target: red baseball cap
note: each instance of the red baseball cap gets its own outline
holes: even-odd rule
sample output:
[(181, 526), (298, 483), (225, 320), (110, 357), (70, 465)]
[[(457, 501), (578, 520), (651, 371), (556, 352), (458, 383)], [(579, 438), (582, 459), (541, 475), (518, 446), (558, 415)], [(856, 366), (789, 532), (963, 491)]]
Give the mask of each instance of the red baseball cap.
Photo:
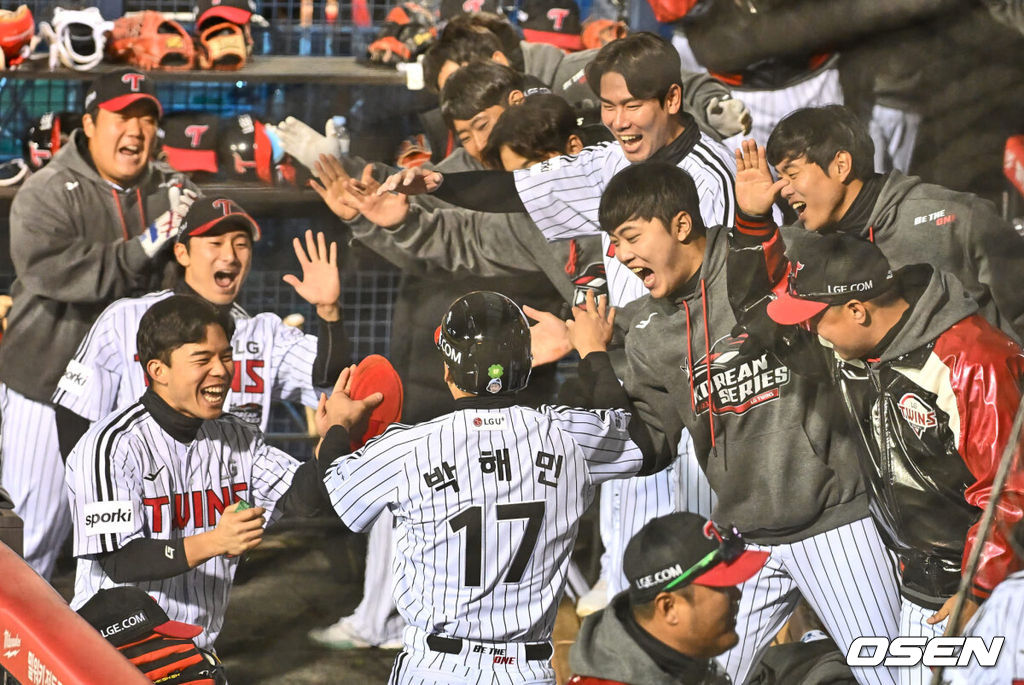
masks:
[(198, 0), (193, 8), (197, 30), (201, 30), (208, 21), (219, 19), (240, 25), (247, 24), (256, 11), (255, 4), (252, 0)]
[(132, 69), (122, 69), (99, 76), (92, 82), (84, 100), (84, 110), (94, 115), (98, 108), (113, 112), (119, 112), (138, 101), (149, 101), (155, 108), (159, 119), (163, 113), (162, 107), (156, 95), (154, 82), (144, 72)]

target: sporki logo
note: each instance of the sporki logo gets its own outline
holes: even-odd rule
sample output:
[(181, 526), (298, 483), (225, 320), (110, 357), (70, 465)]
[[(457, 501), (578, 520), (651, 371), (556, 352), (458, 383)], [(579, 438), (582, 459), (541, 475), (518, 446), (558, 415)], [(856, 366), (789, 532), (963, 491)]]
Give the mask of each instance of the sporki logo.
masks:
[(905, 420), (910, 424), (916, 435), (920, 437), (924, 431), (937, 425), (936, 412), (914, 393), (906, 393), (899, 399), (898, 406)]
[(83, 523), (87, 535), (94, 535), (132, 532), (134, 528), (134, 510), (131, 501), (103, 501), (87, 503), (84, 508), (83, 515)]
[(995, 666), (1005, 639), (1001, 636), (992, 637), (988, 645), (981, 636), (937, 637), (932, 638), (903, 636), (893, 639), (877, 636), (857, 637), (851, 644), (846, 657), (846, 663), (850, 666), (915, 666), (921, 664), (928, 667), (957, 666), (968, 666), (973, 658), (979, 666)]

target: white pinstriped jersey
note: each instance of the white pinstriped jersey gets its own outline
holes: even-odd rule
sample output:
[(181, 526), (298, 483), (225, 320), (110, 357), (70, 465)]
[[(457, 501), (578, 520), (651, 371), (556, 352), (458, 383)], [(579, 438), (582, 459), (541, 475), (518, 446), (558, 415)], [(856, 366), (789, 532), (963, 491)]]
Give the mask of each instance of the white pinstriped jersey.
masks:
[(1017, 571), (1007, 577), (995, 587), (991, 595), (982, 605), (963, 631), (963, 635), (983, 637), (987, 646), (991, 646), (993, 637), (1002, 636), (1005, 640), (994, 667), (981, 667), (975, 659), (968, 666), (946, 669), (943, 682), (958, 685), (1014, 685), (1024, 682), (1024, 627), (1021, 620), (1024, 615), (1024, 571)]
[[(285, 453), (266, 444), (260, 429), (230, 414), (203, 423), (194, 442), (182, 444), (165, 432), (141, 403), (135, 403), (93, 425), (73, 450), (66, 465), (65, 483), (71, 507), (74, 530), (74, 555), (78, 558), (73, 608), (77, 609), (99, 590), (119, 585), (106, 575), (95, 555), (115, 551), (136, 538), (175, 540), (215, 529), (223, 509), (239, 499), (267, 509), (267, 522), (276, 520), (275, 503), (288, 488), (300, 463)], [(210, 648), (222, 626), (230, 588), (239, 559), (221, 555), (173, 578), (135, 584), (153, 597), (172, 619), (199, 625), (206, 630), (195, 640), (200, 647)]]
[[(297, 401), (309, 407), (317, 407), (318, 395), (312, 385), (312, 369), (317, 353), (317, 338), (287, 325), (276, 314), (264, 313), (251, 318), (237, 303), (231, 310), (236, 328), (232, 338), (234, 373), (230, 390), (225, 401), (225, 410), (267, 430), (272, 400)], [(137, 358), (136, 337), (142, 316), (152, 305), (173, 295), (172, 291), (166, 290), (134, 298), (124, 298), (108, 306), (94, 324), (68, 365), (53, 396), (54, 402), (91, 421), (96, 421), (113, 411), (135, 402), (145, 392), (146, 376)]]
[[(578, 155), (557, 157), (515, 172), (515, 181), (520, 198), (535, 223), (548, 240), (552, 241), (596, 234), (601, 236), (611, 305), (622, 306), (649, 293), (641, 280), (629, 269), (616, 259), (608, 235), (599, 229), (598, 212), (601, 196), (612, 177), (630, 164), (616, 141), (585, 148)], [(702, 132), (693, 150), (677, 164), (694, 179), (699, 198), (701, 216), (707, 226), (733, 226), (735, 210), (735, 160), (726, 148)]]
[(594, 411), (545, 406), (537, 410), (516, 406), (504, 408), (462, 409), (416, 426), (393, 426), (352, 455), (337, 459), (324, 478), (335, 511), (353, 531), (365, 531), (386, 507), (396, 518), (393, 584), (396, 606), (407, 623), (429, 633), (485, 641), (522, 642), (549, 640), (582, 514), (593, 500), (596, 485), (606, 480), (635, 476), (642, 464), (642, 456), (627, 434), (628, 414), (620, 410)]

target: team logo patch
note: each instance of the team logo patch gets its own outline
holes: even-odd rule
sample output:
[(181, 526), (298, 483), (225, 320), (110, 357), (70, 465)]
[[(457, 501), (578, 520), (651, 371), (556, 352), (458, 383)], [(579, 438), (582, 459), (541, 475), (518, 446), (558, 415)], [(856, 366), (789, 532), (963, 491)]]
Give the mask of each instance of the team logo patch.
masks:
[(83, 523), (86, 535), (91, 536), (105, 534), (130, 533), (134, 530), (134, 510), (131, 501), (105, 501), (88, 503), (84, 506), (83, 517)]
[(261, 420), (263, 407), (258, 403), (247, 403), (245, 404), (232, 406), (229, 410), (230, 413), (247, 422), (254, 425), (259, 425)]
[(595, 301), (602, 295), (608, 295), (608, 285), (605, 266), (603, 262), (597, 262), (587, 266), (582, 273), (574, 279), (574, 290), (573, 305), (578, 306), (585, 306), (587, 292), (593, 292)]
[(900, 399), (897, 406), (904, 417), (919, 438), (925, 431), (937, 425), (936, 412), (919, 397), (913, 393), (906, 393)]
[(79, 397), (85, 389), (91, 378), (93, 370), (73, 359), (69, 361), (64, 373), (58, 382), (58, 388), (74, 396)]
[[(715, 413), (729, 412), (741, 414), (758, 405), (778, 399), (790, 379), (790, 370), (766, 352), (755, 358), (741, 358), (740, 347), (746, 338), (745, 334), (739, 337), (726, 336), (719, 339), (712, 345), (710, 355), (692, 362), (694, 389), (694, 400), (697, 415), (706, 412), (713, 400)], [(710, 369), (710, 384), (707, 376)]]
[(491, 413), (475, 415), (470, 422), (472, 428), (476, 431), (490, 431), (503, 430), (507, 428), (507, 416), (503, 414), (492, 414)]

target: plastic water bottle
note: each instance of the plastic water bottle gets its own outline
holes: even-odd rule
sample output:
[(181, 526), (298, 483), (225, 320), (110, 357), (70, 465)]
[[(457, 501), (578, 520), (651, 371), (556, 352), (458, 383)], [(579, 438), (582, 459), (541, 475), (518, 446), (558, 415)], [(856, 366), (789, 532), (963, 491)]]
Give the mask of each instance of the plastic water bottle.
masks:
[(334, 134), (338, 142), (338, 147), (341, 154), (348, 154), (350, 149), (350, 135), (346, 125), (346, 116), (332, 116), (332, 121), (334, 125)]

